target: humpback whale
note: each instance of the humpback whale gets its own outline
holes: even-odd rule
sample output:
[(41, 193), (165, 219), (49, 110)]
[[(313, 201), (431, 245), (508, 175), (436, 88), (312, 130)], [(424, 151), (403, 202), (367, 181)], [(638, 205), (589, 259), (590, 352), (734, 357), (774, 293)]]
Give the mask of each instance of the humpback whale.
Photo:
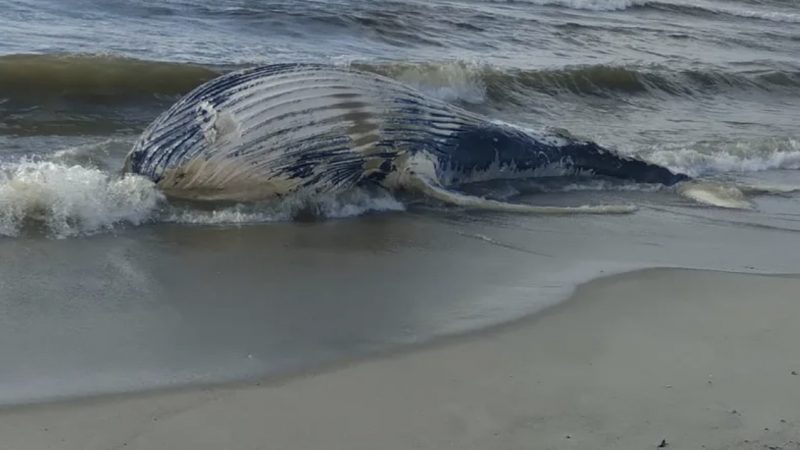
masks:
[[(156, 119), (141, 135), (126, 158), (124, 171), (148, 177), (169, 197), (196, 200), (261, 201), (298, 193), (313, 194), (344, 191), (361, 185), (377, 185), (392, 191), (414, 191), (447, 203), (470, 207), (525, 211), (561, 211), (594, 212), (592, 207), (564, 208), (513, 204), (469, 196), (458, 191), (460, 185), (498, 179), (516, 179), (557, 174), (593, 174), (645, 183), (675, 184), (689, 177), (632, 157), (628, 157), (560, 131), (533, 132), (491, 120), (448, 103), (427, 97), (422, 93), (393, 79), (345, 67), (314, 64), (271, 64), (227, 73), (194, 89)], [(621, 207), (603, 212), (628, 212), (631, 207)]]

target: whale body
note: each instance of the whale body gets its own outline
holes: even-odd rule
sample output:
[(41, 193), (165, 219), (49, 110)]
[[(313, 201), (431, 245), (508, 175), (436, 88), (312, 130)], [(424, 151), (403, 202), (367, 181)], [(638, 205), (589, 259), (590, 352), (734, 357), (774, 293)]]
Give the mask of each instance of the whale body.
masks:
[(150, 177), (167, 196), (196, 200), (261, 201), (297, 193), (313, 194), (344, 191), (360, 185), (377, 185), (392, 191), (404, 190), (422, 192), (442, 201), (469, 206), (481, 203), (457, 191), (458, 186), (482, 181), (580, 173), (601, 175), (646, 183), (675, 184), (689, 177), (631, 157), (627, 157), (559, 131), (533, 132), (491, 120), (448, 103), (426, 97), (423, 93), (392, 79), (343, 67), (312, 64), (275, 64), (231, 72), (197, 87), (155, 120), (142, 134), (126, 158), (124, 171)]

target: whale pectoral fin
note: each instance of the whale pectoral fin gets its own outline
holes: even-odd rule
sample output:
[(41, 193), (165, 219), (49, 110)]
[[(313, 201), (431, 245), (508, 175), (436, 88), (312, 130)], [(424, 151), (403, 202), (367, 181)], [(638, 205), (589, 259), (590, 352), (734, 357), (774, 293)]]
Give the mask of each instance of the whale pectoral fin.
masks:
[(729, 185), (708, 181), (702, 181), (694, 180), (681, 185), (678, 189), (678, 193), (682, 196), (704, 205), (714, 206), (720, 208), (749, 210), (754, 208), (753, 203), (747, 199), (743, 191), (738, 187), (734, 185)]
[(532, 214), (625, 214), (635, 212), (638, 207), (631, 205), (586, 205), (574, 207), (541, 206), (504, 202), (465, 194), (446, 189), (434, 181), (430, 181), (416, 176), (411, 182), (409, 187), (431, 198), (446, 204), (462, 207), (467, 209)]

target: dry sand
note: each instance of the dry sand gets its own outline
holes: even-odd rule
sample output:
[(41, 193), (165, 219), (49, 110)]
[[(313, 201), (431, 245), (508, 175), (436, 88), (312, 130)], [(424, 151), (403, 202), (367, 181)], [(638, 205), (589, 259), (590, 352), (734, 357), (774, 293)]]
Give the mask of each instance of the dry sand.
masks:
[(484, 332), (284, 380), (223, 387), (125, 395), (6, 409), (0, 413), (0, 450), (37, 449), (327, 449), (648, 449), (663, 443), (673, 449), (800, 449), (800, 374), (800, 343), (800, 278), (679, 270), (648, 270), (597, 280), (581, 287), (572, 299), (532, 318)]

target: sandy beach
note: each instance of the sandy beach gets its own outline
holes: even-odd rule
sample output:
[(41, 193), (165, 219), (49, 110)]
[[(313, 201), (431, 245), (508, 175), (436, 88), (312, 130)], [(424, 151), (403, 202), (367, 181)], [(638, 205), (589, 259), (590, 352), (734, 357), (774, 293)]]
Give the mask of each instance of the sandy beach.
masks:
[(9, 408), (0, 412), (0, 448), (4, 450), (45, 449), (465, 449), (623, 449), (667, 448), (717, 449), (800, 449), (800, 326), (800, 278), (667, 269), (654, 269), (605, 278), (583, 285), (569, 301), (518, 322), (471, 335), (446, 339), (428, 345), (333, 367), (296, 377), (235, 385), (121, 395)]

